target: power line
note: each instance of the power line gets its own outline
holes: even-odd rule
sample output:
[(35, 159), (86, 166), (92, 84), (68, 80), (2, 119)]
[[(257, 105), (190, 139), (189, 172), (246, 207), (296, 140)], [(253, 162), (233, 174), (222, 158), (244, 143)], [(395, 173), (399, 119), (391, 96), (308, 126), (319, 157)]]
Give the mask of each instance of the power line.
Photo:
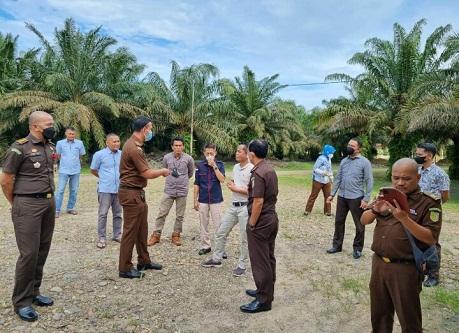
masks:
[(350, 81), (333, 81), (323, 82), (305, 83), (290, 84), (286, 84), (284, 85), (288, 87), (301, 86), (305, 86), (322, 85), (336, 84), (343, 83), (349, 83), (353, 81), (348, 80)]

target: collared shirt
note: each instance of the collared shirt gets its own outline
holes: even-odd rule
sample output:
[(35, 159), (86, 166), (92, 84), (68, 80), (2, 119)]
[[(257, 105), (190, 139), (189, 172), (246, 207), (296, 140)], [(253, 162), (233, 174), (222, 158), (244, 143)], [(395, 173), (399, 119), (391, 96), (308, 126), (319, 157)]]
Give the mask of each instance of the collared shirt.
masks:
[(339, 189), (339, 196), (348, 199), (356, 199), (361, 197), (368, 202), (370, 198), (373, 185), (373, 179), (371, 163), (364, 156), (359, 155), (354, 158), (346, 157), (341, 161), (335, 180), (331, 194), (333, 196), (335, 196)]
[[(376, 254), (392, 259), (414, 259), (412, 248), (408, 237), (401, 222), (399, 221), (390, 214), (386, 217), (380, 215), (376, 215), (376, 225), (374, 229), (372, 249)], [(409, 217), (420, 225), (429, 229), (432, 233), (433, 237), (437, 243), (442, 223), (441, 202), (426, 194), (421, 192), (418, 189), (414, 192), (407, 195), (410, 210)], [(425, 250), (429, 246), (417, 240), (416, 243), (421, 249)]]
[(120, 182), (120, 174), (119, 169), (122, 152), (120, 149), (114, 152), (107, 147), (103, 149), (96, 152), (93, 157), (90, 168), (98, 171), (99, 178), (98, 185), (98, 193), (109, 193), (113, 194), (118, 193), (119, 186)]
[(133, 134), (125, 143), (123, 147), (123, 152), (121, 156), (120, 165), (120, 185), (122, 186), (133, 187), (141, 189), (147, 186), (147, 179), (146, 179), (140, 175), (149, 169), (150, 167), (145, 155), (143, 148), (143, 144), (137, 142), (135, 137)]
[[(200, 203), (211, 204), (223, 202), (223, 198), (221, 184), (215, 174), (214, 168), (208, 165), (207, 161), (202, 161), (198, 163), (195, 175), (195, 180), (194, 185), (199, 185), (199, 193), (198, 202)], [(224, 164), (220, 161), (216, 161), (217, 166), (220, 171), (224, 176), (225, 173)]]
[[(233, 169), (233, 180), (236, 186), (248, 188), (249, 183), (251, 175), (251, 171), (254, 167), (252, 163), (248, 162), (244, 167), (241, 167), (240, 163), (236, 164)], [(246, 202), (248, 199), (248, 195), (236, 192), (232, 192), (232, 202)]]
[(427, 168), (419, 167), (418, 171), (421, 177), (419, 183), (421, 191), (431, 193), (441, 199), (441, 191), (449, 191), (450, 187), (450, 180), (448, 176), (444, 170), (435, 164), (433, 164)]
[(248, 189), (248, 213), (251, 215), (254, 198), (264, 198), (260, 216), (261, 219), (264, 215), (276, 214), (275, 207), (277, 201), (278, 189), (278, 182), (277, 175), (271, 165), (264, 160), (262, 160), (252, 169)]
[(330, 159), (326, 156), (324, 155), (320, 155), (317, 159), (313, 167), (313, 180), (314, 180), (323, 184), (328, 184), (330, 181), (330, 177), (325, 175), (324, 173), (332, 173), (332, 167)]
[(60, 154), (59, 171), (60, 173), (72, 175), (80, 173), (81, 169), (80, 157), (86, 154), (84, 146), (82, 141), (77, 139), (70, 141), (66, 139), (58, 141), (56, 146), (57, 154)]
[(182, 197), (187, 196), (189, 188), (189, 180), (193, 175), (195, 168), (193, 159), (189, 154), (183, 153), (177, 158), (173, 152), (166, 154), (163, 158), (163, 167), (168, 169), (172, 172), (173, 169), (176, 169), (179, 175), (177, 178), (171, 175), (167, 176), (165, 182), (164, 193), (171, 197)]
[(30, 134), (26, 138), (18, 140), (8, 149), (3, 166), (3, 172), (7, 173), (14, 174), (15, 178), (13, 192), (15, 194), (28, 194), (49, 193), (54, 191), (53, 154), (55, 154), (55, 148), (53, 144), (49, 142), (45, 143)]

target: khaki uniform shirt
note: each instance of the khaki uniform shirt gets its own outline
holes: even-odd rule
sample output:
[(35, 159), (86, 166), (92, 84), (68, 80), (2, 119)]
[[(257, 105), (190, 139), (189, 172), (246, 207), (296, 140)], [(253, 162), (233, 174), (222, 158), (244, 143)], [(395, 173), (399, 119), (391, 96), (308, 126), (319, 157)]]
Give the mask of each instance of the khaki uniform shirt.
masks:
[(27, 137), (16, 141), (7, 152), (3, 167), (3, 172), (15, 175), (14, 187), (13, 194), (41, 194), (54, 192), (54, 177), (53, 167), (56, 156), (55, 148), (53, 144), (49, 142), (44, 143), (30, 134)]
[[(376, 225), (374, 231), (373, 243), (371, 248), (378, 256), (385, 257), (392, 259), (414, 259), (412, 248), (407, 235), (401, 223), (390, 214), (386, 217), (379, 215), (376, 216)], [(407, 195), (410, 209), (409, 217), (417, 223), (424, 227), (428, 228), (432, 234), (437, 243), (442, 223), (441, 205), (440, 200), (423, 193), (418, 190)], [(424, 250), (428, 245), (416, 240), (417, 246)]]
[(248, 209), (249, 215), (251, 215), (252, 207), (254, 198), (264, 198), (264, 200), (261, 212), (260, 217), (267, 214), (275, 214), (275, 205), (277, 201), (278, 189), (278, 183), (277, 176), (273, 168), (264, 159), (252, 169), (248, 189)]
[(143, 145), (137, 142), (135, 137), (131, 136), (125, 143), (123, 147), (123, 151), (120, 162), (120, 186), (132, 187), (139, 188), (143, 188), (147, 186), (147, 179), (146, 179), (140, 175), (150, 168), (143, 149)]

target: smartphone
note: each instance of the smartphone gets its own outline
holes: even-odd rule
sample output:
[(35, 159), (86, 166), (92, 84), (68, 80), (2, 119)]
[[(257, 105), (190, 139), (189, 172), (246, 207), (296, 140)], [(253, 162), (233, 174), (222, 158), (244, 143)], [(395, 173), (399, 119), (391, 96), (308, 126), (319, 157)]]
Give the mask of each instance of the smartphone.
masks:
[(409, 212), (409, 207), (407, 198), (406, 194), (394, 188), (390, 187), (382, 187), (379, 192), (380, 194), (379, 198), (388, 202), (392, 205), (395, 205), (393, 201), (394, 200), (396, 200), (402, 210)]

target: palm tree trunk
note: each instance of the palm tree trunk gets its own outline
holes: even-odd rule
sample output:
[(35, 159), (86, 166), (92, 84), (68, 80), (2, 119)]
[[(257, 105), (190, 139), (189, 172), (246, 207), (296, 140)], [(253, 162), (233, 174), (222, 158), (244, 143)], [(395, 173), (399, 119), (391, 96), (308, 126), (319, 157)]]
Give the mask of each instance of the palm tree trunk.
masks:
[(388, 163), (387, 177), (390, 181), (391, 175), (391, 170), (392, 166), (398, 159), (406, 157), (411, 157), (412, 155), (413, 149), (418, 139), (418, 135), (412, 134), (409, 136), (405, 136), (401, 134), (395, 134), (391, 139), (388, 145), (389, 155), (390, 155)]
[(448, 172), (451, 179), (459, 179), (459, 133), (456, 134), (452, 136), (453, 146), (449, 148), (447, 152), (448, 158), (450, 162), (450, 166)]

